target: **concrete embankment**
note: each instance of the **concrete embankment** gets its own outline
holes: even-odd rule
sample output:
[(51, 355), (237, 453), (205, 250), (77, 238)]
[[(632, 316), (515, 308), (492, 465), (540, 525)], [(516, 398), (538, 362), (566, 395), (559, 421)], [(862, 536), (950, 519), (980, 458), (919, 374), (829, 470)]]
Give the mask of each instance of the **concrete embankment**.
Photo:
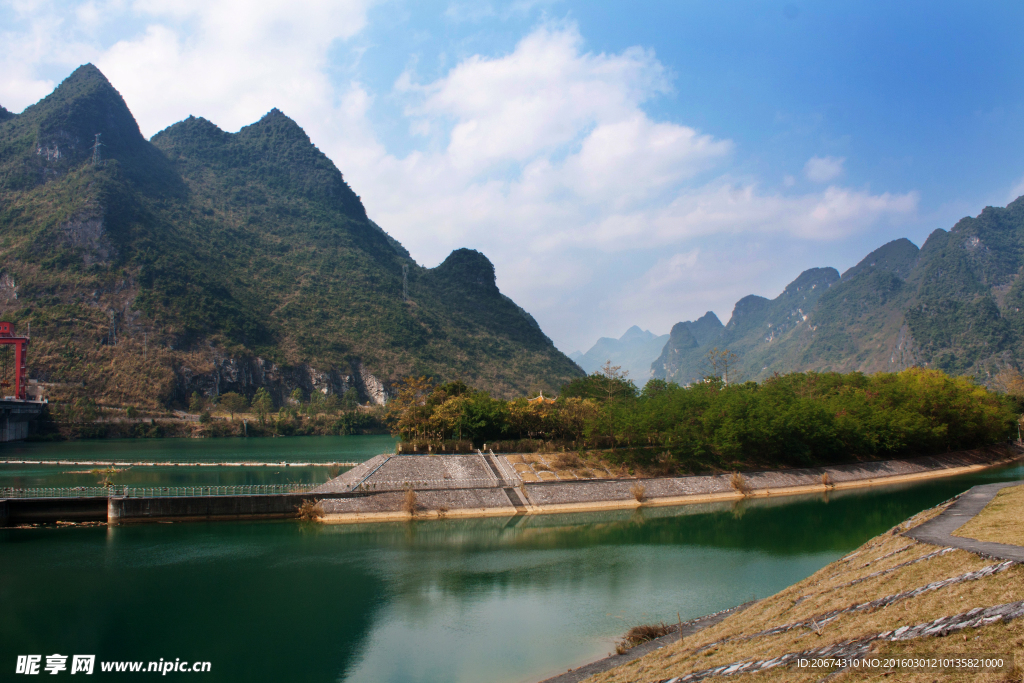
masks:
[(311, 491), (303, 493), (236, 495), (14, 498), (0, 501), (0, 526), (64, 521), (121, 524), (166, 521), (246, 520), (296, 517), (303, 501), (318, 501), (323, 513), (322, 522), (335, 523), (406, 520), (416, 518), (477, 517), (580, 512), (658, 506), (672, 506), (733, 500), (748, 497), (781, 496), (895, 483), (962, 474), (1018, 459), (1024, 450), (1013, 446), (952, 453), (931, 457), (790, 470), (747, 472), (739, 477), (729, 474), (639, 479), (583, 479), (524, 482), (506, 457), (491, 454), (438, 456), (378, 455)]
[(904, 482), (963, 474), (1020, 458), (1024, 450), (1007, 446), (964, 451), (928, 457), (812, 468), (743, 473), (738, 480), (731, 474), (639, 479), (587, 479), (535, 482), (522, 482), (504, 456), (488, 455), (438, 456), (379, 456), (318, 488), (313, 494), (355, 490), (363, 495), (322, 501), (326, 523), (344, 523), (409, 519), (410, 498), (404, 490), (414, 488), (415, 516), (424, 518), (557, 513), (656, 506), (672, 506), (756, 497), (792, 495)]

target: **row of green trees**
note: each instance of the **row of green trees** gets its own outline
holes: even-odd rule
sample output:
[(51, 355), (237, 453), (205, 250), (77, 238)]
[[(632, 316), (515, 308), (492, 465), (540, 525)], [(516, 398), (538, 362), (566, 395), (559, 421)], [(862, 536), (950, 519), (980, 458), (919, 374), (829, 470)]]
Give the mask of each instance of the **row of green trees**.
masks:
[(861, 374), (799, 373), (773, 377), (760, 383), (728, 384), (718, 375), (686, 387), (651, 379), (641, 391), (612, 368), (566, 384), (555, 402), (495, 399), (458, 382), (437, 385), (425, 378), (407, 379), (390, 405), (389, 418), (393, 432), (407, 442), (439, 444), (449, 440), (472, 440), (475, 446), (507, 440), (533, 439), (559, 443), (566, 448), (610, 451), (608, 457), (689, 467), (800, 465), (934, 453), (979, 447), (1016, 437), (1017, 407), (1012, 399), (990, 391), (963, 377), (952, 377), (935, 370), (915, 368), (898, 373)]
[[(235, 414), (251, 412), (256, 414), (260, 423), (265, 423), (268, 416), (275, 412), (275, 407), (273, 399), (267, 390), (261, 387), (255, 393), (251, 401), (237, 392), (227, 392), (213, 398), (203, 396), (197, 392), (193, 392), (189, 404), (190, 411), (208, 417), (211, 408), (216, 407), (228, 413), (233, 418)], [(359, 406), (358, 393), (354, 388), (350, 388), (340, 397), (334, 394), (326, 395), (318, 391), (313, 391), (307, 401), (300, 387), (290, 393), (291, 404), (282, 406), (278, 411), (278, 419), (290, 418), (294, 419), (303, 414), (313, 416), (324, 414), (333, 415), (355, 410)]]

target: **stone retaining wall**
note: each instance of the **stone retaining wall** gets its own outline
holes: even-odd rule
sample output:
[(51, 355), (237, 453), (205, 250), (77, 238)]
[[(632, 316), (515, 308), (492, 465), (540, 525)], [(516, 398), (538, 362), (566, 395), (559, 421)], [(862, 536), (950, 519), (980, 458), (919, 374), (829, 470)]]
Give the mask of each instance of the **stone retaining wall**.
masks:
[[(357, 498), (324, 502), (329, 521), (338, 522), (407, 517), (402, 481), (417, 488), (418, 515), (428, 517), (462, 514), (534, 514), (665, 505), (679, 505), (711, 501), (814, 492), (959, 474), (1020, 457), (1024, 448), (994, 447), (921, 458), (848, 464), (818, 468), (749, 472), (742, 474), (747, 492), (738, 491), (732, 484), (733, 474), (726, 474), (640, 479), (587, 479), (532, 482), (498, 479), (496, 474), (513, 470), (502, 455), (413, 455), (379, 456), (355, 474), (348, 472), (319, 488), (318, 492), (361, 490), (372, 491)], [(425, 491), (415, 486), (417, 481), (429, 482)], [(458, 491), (460, 481), (475, 483)], [(514, 491), (503, 491), (503, 487), (515, 483)], [(636, 500), (641, 486), (643, 502)]]

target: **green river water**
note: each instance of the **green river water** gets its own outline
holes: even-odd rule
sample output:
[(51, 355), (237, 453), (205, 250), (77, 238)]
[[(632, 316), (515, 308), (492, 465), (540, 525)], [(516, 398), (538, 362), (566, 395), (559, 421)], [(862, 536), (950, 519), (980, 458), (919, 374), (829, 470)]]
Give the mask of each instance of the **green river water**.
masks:
[[(737, 503), (582, 514), (334, 526), (294, 522), (236, 522), (0, 530), (0, 680), (13, 679), (18, 654), (95, 654), (98, 660), (210, 660), (210, 674), (170, 673), (167, 677), (216, 681), (289, 681), (514, 683), (539, 680), (607, 654), (621, 633), (637, 623), (692, 618), (771, 594), (799, 580), (893, 525), (978, 483), (1021, 478), (1020, 465), (960, 477), (811, 496), (749, 500)], [(180, 448), (194, 460), (209, 456), (205, 449), (268, 449), (267, 460), (314, 460), (313, 454), (367, 451), (360, 459), (391, 448), (381, 437), (341, 437), (329, 443), (323, 439), (235, 440), (188, 442), (121, 442), (17, 446), (41, 454), (51, 449)], [(55, 478), (84, 476), (58, 470), (0, 465), (0, 486), (14, 480), (52, 486)], [(193, 475), (254, 477), (255, 468)], [(291, 476), (287, 469), (259, 468), (265, 476)], [(97, 673), (97, 677), (131, 681), (132, 674)], [(171, 467), (168, 476), (194, 476)], [(21, 457), (4, 448), (0, 457)]]

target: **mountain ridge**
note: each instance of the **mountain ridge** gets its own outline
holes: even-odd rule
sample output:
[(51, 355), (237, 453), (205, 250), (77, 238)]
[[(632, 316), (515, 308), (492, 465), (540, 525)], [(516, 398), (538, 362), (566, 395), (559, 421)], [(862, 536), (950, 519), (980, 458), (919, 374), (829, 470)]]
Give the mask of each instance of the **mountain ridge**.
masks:
[(497, 289), (493, 264), (479, 252), (457, 248), (435, 269), (420, 267), (397, 241), (367, 217), (365, 207), (337, 168), (296, 123), (276, 108), (236, 133), (227, 133), (205, 118), (189, 117), (145, 140), (122, 97), (94, 66), (85, 64), (39, 102), (0, 123), (0, 247), (4, 256), (0, 285), (0, 312), (21, 326), (32, 325), (35, 374), (71, 396), (94, 395), (111, 402), (180, 406), (193, 391), (211, 395), (231, 390), (251, 395), (264, 386), (280, 405), (294, 388), (340, 394), (354, 387), (366, 401), (382, 402), (402, 376), (423, 374), (465, 383), (506, 397), (543, 389), (550, 393), (581, 371), (552, 345), (533, 317)]

